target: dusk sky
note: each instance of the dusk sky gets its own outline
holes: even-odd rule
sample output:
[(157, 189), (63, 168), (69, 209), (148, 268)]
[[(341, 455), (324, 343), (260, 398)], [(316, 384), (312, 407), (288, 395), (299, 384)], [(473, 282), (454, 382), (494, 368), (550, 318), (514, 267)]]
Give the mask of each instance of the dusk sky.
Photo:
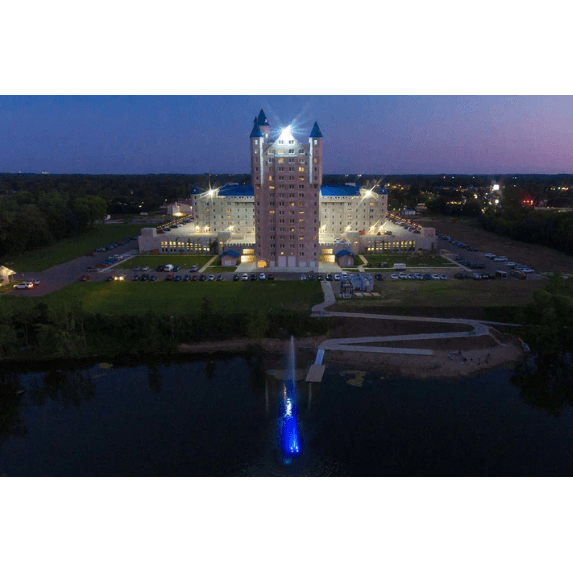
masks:
[(315, 120), (323, 133), (324, 173), (377, 173), (381, 174), (444, 173), (573, 173), (573, 96), (232, 96), (0, 96), (0, 172), (34, 172), (108, 174), (161, 173), (249, 173), (249, 138), (254, 118), (263, 107), (270, 123), (272, 136), (278, 135), (278, 129), (294, 122), (294, 134), (305, 142)]

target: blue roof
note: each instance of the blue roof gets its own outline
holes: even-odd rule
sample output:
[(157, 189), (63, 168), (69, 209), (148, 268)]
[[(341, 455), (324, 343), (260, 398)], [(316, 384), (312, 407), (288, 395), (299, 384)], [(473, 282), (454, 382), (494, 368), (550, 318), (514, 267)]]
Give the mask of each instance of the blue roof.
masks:
[(234, 251), (230, 250), (230, 251), (225, 252), (220, 256), (226, 256), (226, 255), (230, 256), (234, 258), (238, 258), (240, 255)]
[(255, 118), (253, 128), (251, 134), (250, 133), (250, 138), (257, 137), (262, 137), (262, 133), (261, 133), (257, 119), (258, 118)]
[(388, 192), (386, 188), (385, 188), (382, 184), (379, 189), (375, 191), (377, 194), (382, 195), (388, 195)]
[(261, 109), (261, 110), (258, 117), (258, 125), (269, 126), (269, 124), (263, 109)]
[(354, 256), (353, 253), (352, 253), (347, 250), (343, 250), (339, 252), (335, 255), (336, 258), (347, 255)]
[(358, 187), (343, 185), (335, 185), (331, 186), (321, 186), (321, 197), (330, 197), (353, 196), (359, 196), (360, 192)]
[(254, 189), (252, 185), (229, 185), (221, 187), (218, 191), (218, 196), (237, 197), (250, 196), (254, 197)]
[(312, 130), (310, 134), (310, 137), (323, 137), (319, 128), (317, 122), (315, 122)]

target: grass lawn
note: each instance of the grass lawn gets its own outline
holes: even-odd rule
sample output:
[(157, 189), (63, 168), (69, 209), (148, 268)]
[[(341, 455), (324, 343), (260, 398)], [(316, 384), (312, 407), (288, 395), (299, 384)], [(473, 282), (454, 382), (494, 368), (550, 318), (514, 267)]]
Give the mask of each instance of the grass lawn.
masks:
[[(4, 265), (18, 272), (42, 271), (46, 269), (84, 255), (89, 252), (121, 239), (127, 238), (137, 235), (145, 225), (123, 224), (99, 224), (83, 235), (62, 240), (43, 248), (17, 256), (7, 258), (3, 261)], [(134, 248), (137, 248), (137, 243), (133, 242)]]
[(227, 272), (236, 272), (237, 267), (233, 266), (229, 267), (217, 266), (212, 266), (207, 268), (204, 272), (206, 274), (224, 273)]
[(209, 262), (213, 255), (177, 255), (166, 254), (162, 255), (139, 255), (121, 263), (114, 267), (114, 269), (132, 269), (136, 267), (148, 266), (153, 269), (162, 264), (171, 264), (182, 267), (180, 269), (189, 269), (192, 265), (197, 264), (200, 268)]
[(476, 281), (472, 280), (424, 281), (387, 280), (375, 283), (375, 292), (381, 293), (379, 298), (347, 299), (336, 302), (350, 308), (362, 306), (411, 307), (470, 307), (517, 306), (525, 305), (533, 301), (533, 292), (542, 288), (546, 285), (546, 281), (524, 281), (512, 280)]
[(395, 263), (405, 263), (409, 267), (415, 268), (418, 267), (454, 267), (458, 266), (437, 254), (414, 255), (404, 254), (399, 255), (391, 254), (386, 255), (380, 254), (364, 254), (363, 256), (366, 258), (367, 262), (376, 265), (384, 262), (388, 263), (388, 268), (392, 268)]
[(76, 301), (80, 301), (85, 312), (119, 314), (142, 314), (149, 311), (178, 314), (183, 313), (196, 313), (200, 307), (203, 297), (209, 297), (214, 309), (224, 312), (262, 310), (273, 308), (282, 308), (309, 312), (312, 306), (325, 300), (319, 282), (288, 281), (280, 282), (162, 282), (129, 282), (97, 282), (75, 283), (39, 299), (24, 297), (2, 297), (2, 304), (17, 310), (23, 306), (43, 301), (56, 310), (68, 308)]

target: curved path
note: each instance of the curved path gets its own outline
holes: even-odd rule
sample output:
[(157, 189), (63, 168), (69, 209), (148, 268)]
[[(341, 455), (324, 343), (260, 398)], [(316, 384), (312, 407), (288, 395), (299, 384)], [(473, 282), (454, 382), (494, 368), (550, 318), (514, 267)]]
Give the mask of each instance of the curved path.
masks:
[[(432, 350), (424, 349), (366, 346), (362, 344), (402, 341), (474, 337), (490, 335), (489, 327), (479, 321), (466, 319), (447, 319), (407, 316), (373, 314), (352, 312), (342, 312), (326, 311), (325, 308), (335, 303), (335, 297), (330, 282), (322, 281), (321, 285), (325, 296), (325, 301), (312, 307), (312, 317), (330, 317), (335, 316), (351, 318), (357, 318), (381, 320), (395, 320), (436, 323), (461, 324), (472, 326), (473, 330), (466, 332), (435, 333), (389, 336), (331, 339), (321, 343), (318, 350), (350, 351), (395, 354), (434, 355)], [(520, 326), (515, 324), (487, 322), (490, 324)]]

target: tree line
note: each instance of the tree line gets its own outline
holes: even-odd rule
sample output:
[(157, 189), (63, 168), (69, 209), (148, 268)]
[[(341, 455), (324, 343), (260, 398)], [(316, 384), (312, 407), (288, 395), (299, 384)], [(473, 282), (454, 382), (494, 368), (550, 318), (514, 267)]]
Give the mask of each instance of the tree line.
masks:
[(106, 356), (176, 352), (179, 344), (237, 338), (248, 338), (254, 341), (267, 337), (280, 338), (311, 336), (325, 334), (327, 330), (326, 319), (311, 318), (308, 313), (284, 309), (261, 310), (250, 312), (226, 312), (217, 310), (206, 296), (196, 314), (170, 315), (151, 311), (143, 315), (90, 313), (83, 311), (81, 303), (75, 302), (64, 310), (51, 308), (45, 301), (34, 302), (17, 309), (9, 307), (0, 308), (0, 359), (31, 359), (79, 358), (90, 356)]

